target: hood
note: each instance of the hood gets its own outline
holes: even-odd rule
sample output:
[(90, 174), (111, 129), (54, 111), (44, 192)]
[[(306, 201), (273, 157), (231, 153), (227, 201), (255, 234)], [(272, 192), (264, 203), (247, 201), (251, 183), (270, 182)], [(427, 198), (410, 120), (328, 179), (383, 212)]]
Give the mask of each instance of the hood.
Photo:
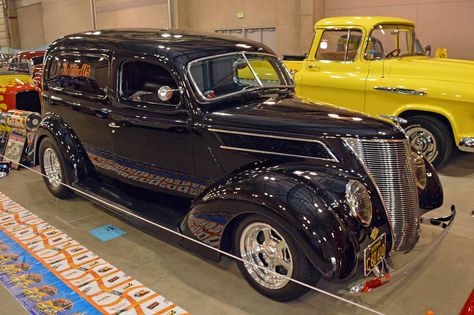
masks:
[(448, 81), (459, 83), (474, 85), (474, 61), (454, 59), (442, 58), (410, 57), (399, 60), (399, 63), (393, 63), (390, 71), (390, 75), (407, 77), (407, 75), (414, 79), (418, 79), (440, 81)]
[(205, 123), (211, 128), (284, 135), (296, 135), (314, 137), (357, 137), (371, 139), (401, 139), (405, 137), (404, 133), (400, 131), (398, 127), (387, 121), (370, 117), (364, 114), (329, 105), (306, 102), (294, 97), (285, 97), (283, 98), (268, 98), (257, 101), (249, 101), (239, 106), (209, 112), (205, 117)]

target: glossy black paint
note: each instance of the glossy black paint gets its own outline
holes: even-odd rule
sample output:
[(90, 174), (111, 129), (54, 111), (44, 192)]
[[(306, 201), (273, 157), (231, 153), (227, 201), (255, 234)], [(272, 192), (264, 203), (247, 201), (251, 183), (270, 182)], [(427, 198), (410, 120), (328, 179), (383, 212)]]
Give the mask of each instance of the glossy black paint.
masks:
[[(292, 89), (251, 92), (212, 103), (199, 103), (186, 72), (186, 64), (193, 59), (211, 55), (243, 51), (273, 54), (268, 48), (258, 43), (232, 38), (169, 30), (114, 30), (82, 33), (64, 37), (51, 45), (46, 58), (44, 92), (47, 114), (40, 128), (38, 142), (45, 136), (52, 136), (58, 144), (65, 159), (74, 170), (75, 177), (71, 182), (95, 192), (106, 192), (105, 186), (112, 186), (121, 193), (104, 193), (107, 199), (116, 198), (117, 202), (158, 223), (178, 229), (184, 234), (214, 247), (230, 251), (233, 230), (243, 216), (253, 213), (266, 215), (285, 224), (313, 265), (327, 278), (333, 281), (342, 281), (363, 275), (356, 274), (363, 250), (370, 242), (369, 236), (374, 227), (387, 234), (387, 252), (391, 247), (391, 230), (385, 209), (377, 189), (364, 168), (343, 141), (342, 137), (357, 137), (371, 139), (402, 139), (406, 136), (394, 125), (362, 114), (329, 106), (306, 103), (294, 97)], [(175, 107), (160, 105), (147, 106), (124, 100), (120, 94), (120, 67), (122, 62), (138, 59), (163, 66), (183, 90), (179, 105)], [(103, 55), (110, 63), (108, 84), (104, 88), (107, 97), (96, 98), (79, 93), (72, 95), (49, 86), (49, 65), (53, 58), (64, 55)], [(369, 189), (374, 210), (373, 220), (369, 227), (364, 227), (350, 215), (345, 199), (345, 186), (350, 179), (358, 179)], [(152, 198), (148, 204), (136, 200), (126, 186), (158, 193), (169, 193), (194, 201), (189, 209), (172, 212), (156, 206), (159, 201)], [(441, 191), (439, 180), (433, 170), (426, 191), (421, 192), (420, 203), (425, 208), (438, 206), (443, 201), (432, 197)], [(326, 155), (313, 158), (299, 152), (305, 142), (314, 140), (321, 145), (308, 153), (327, 148)], [(226, 149), (221, 146), (257, 148), (263, 135), (268, 153)], [(218, 260), (220, 255), (180, 240), (183, 244)], [(293, 155), (273, 153), (287, 153), (296, 150)], [(174, 214), (175, 218), (163, 219)]]

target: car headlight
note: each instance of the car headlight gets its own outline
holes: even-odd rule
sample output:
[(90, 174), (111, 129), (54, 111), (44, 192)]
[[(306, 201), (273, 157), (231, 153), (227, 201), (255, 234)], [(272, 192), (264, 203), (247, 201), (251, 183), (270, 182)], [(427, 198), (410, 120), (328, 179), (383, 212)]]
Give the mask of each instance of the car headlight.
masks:
[(372, 206), (369, 193), (365, 186), (361, 182), (354, 180), (350, 180), (346, 185), (345, 194), (346, 200), (349, 206), (352, 215), (358, 219), (364, 226), (368, 226), (370, 224), (372, 217)]
[(423, 190), (426, 186), (427, 182), (427, 172), (424, 160), (422, 156), (417, 153), (412, 151), (410, 156), (412, 161), (412, 163), (415, 173), (417, 184), (418, 187)]

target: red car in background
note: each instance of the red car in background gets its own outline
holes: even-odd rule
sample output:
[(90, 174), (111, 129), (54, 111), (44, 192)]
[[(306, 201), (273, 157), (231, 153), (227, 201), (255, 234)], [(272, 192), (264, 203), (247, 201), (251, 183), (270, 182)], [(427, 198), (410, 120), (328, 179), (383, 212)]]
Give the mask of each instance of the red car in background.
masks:
[(29, 73), (33, 77), (39, 72), (37, 71), (42, 71), (43, 63), (45, 52), (44, 50), (40, 50), (36, 51), (23, 51), (18, 53), (11, 58), (9, 62), (9, 71), (17, 72), (22, 73)]
[(23, 51), (16, 54), (8, 61), (8, 72), (0, 72), (0, 112), (5, 112), (12, 109), (18, 109), (41, 113), (41, 103), (40, 96), (43, 68), (44, 50), (36, 51)]

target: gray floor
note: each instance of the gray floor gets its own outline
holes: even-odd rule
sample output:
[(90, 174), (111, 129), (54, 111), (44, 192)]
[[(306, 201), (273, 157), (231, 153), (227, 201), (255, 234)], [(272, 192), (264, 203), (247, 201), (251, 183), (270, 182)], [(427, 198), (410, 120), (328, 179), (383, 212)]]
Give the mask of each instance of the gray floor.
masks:
[[(9, 176), (0, 180), (0, 191), (41, 217), (51, 224), (61, 229), (103, 258), (120, 268), (193, 314), (366, 314), (367, 312), (317, 293), (309, 293), (299, 300), (291, 303), (281, 304), (262, 297), (248, 286), (240, 276), (234, 264), (227, 260), (217, 265), (164, 242), (113, 216), (87, 201), (78, 197), (67, 201), (58, 200), (50, 195), (39, 176), (27, 170), (13, 171)], [(471, 213), (474, 209), (474, 154), (457, 154), (440, 173), (445, 190), (445, 208), (444, 213), (451, 203), (456, 203), (458, 210), (457, 221), (439, 249), (435, 251), (421, 267), (400, 283), (378, 290), (355, 300), (387, 314), (424, 314), (428, 310), (433, 310), (436, 315), (458, 313), (474, 285), (474, 219)], [(112, 223), (128, 232), (126, 236), (106, 242), (101, 242), (88, 233), (90, 229)], [(0, 284), (0, 314), (21, 314), (26, 313)]]

